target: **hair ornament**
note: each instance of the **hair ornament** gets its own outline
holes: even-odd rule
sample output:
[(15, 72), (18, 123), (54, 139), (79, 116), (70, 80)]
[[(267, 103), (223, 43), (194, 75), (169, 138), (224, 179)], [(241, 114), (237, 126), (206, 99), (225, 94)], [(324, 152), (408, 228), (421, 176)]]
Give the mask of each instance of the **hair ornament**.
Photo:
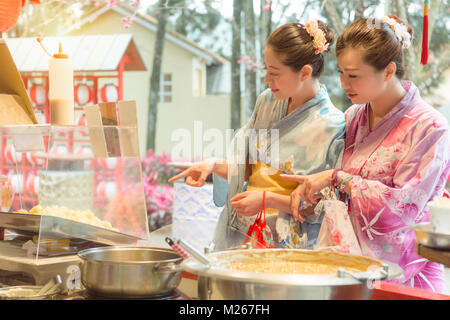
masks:
[(306, 23), (304, 27), (308, 33), (313, 39), (313, 44), (316, 49), (314, 54), (318, 54), (324, 52), (329, 46), (329, 44), (326, 39), (325, 34), (319, 27), (318, 22), (317, 20), (311, 20), (307, 22)]

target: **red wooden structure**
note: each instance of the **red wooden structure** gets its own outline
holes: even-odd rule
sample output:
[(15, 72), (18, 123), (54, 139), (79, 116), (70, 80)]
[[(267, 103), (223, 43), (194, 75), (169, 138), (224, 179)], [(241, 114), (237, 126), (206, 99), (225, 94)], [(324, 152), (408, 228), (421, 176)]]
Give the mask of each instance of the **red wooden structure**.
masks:
[[(76, 94), (80, 85), (86, 85), (90, 94), (87, 99), (75, 99), (75, 125), (86, 125), (84, 117), (83, 106), (104, 102), (116, 102), (124, 99), (124, 71), (145, 71), (146, 68), (130, 34), (121, 35), (114, 35), (48, 38), (43, 41), (51, 46), (57, 43), (63, 43), (64, 50), (72, 61), (74, 66), (74, 90)], [(48, 66), (48, 57), (39, 46), (38, 42), (33, 38), (6, 39), (9, 48), (31, 98), (34, 110), (40, 123), (49, 123), (50, 117), (48, 94), (49, 87)], [(20, 169), (23, 178), (22, 185), (22, 201), (36, 203), (36, 195), (30, 189), (27, 183), (30, 176), (37, 175), (38, 168), (32, 164), (24, 152), (15, 162), (21, 162)], [(100, 182), (111, 180), (116, 182), (117, 187), (120, 186), (122, 175), (122, 166), (120, 158), (114, 171), (97, 170), (100, 165), (96, 160), (91, 162), (95, 173), (94, 182), (94, 191)], [(74, 154), (76, 146), (87, 144), (89, 140), (80, 138), (74, 139), (72, 131), (53, 138), (50, 145), (56, 144), (66, 146), (68, 154)], [(1, 157), (0, 162), (0, 174), (6, 175), (11, 172), (19, 173), (15, 163), (7, 161), (6, 152), (8, 136), (2, 136), (0, 140)], [(13, 208), (16, 209), (20, 207), (17, 196)], [(107, 95), (111, 88), (114, 95)], [(100, 200), (97, 206), (103, 206)], [(82, 100), (82, 104), (76, 103)], [(49, 145), (46, 140), (46, 147)]]

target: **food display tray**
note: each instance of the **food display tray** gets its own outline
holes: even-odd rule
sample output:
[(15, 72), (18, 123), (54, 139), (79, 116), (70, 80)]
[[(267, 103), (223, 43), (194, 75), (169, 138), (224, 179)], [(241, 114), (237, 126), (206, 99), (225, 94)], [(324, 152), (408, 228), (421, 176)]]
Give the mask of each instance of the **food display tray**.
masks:
[(0, 228), (21, 232), (26, 232), (35, 234), (39, 234), (43, 237), (48, 237), (77, 239), (82, 239), (108, 245), (132, 245), (137, 243), (141, 238), (115, 231), (67, 219), (51, 216), (47, 216), (31, 214), (0, 212)]

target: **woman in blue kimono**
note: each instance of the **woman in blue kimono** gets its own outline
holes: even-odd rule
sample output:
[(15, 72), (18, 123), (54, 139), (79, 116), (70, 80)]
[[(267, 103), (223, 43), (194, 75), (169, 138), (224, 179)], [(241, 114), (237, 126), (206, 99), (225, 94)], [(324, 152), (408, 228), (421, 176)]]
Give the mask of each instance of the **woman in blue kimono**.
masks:
[[(344, 143), (345, 120), (343, 113), (334, 107), (323, 84), (318, 81), (324, 69), (324, 54), (333, 43), (334, 39), (332, 31), (321, 21), (310, 21), (305, 24), (291, 23), (281, 26), (272, 33), (267, 40), (265, 50), (265, 64), (266, 74), (264, 80), (268, 87), (257, 99), (253, 114), (247, 124), (237, 132), (230, 144), (226, 160), (208, 159), (187, 169), (169, 180), (174, 181), (184, 177), (188, 185), (200, 187), (204, 184), (209, 174), (214, 173), (214, 195), (221, 191), (224, 204), (224, 209), (219, 218), (214, 237), (214, 250), (221, 250), (242, 244), (244, 235), (262, 208), (263, 192), (265, 193), (266, 220), (277, 246), (291, 248), (312, 248), (317, 238), (323, 216), (320, 202), (316, 207), (303, 205), (292, 214), (290, 206), (290, 194), (299, 184), (280, 178), (280, 174), (286, 173), (306, 175), (340, 166)], [(226, 190), (220, 188), (217, 176), (227, 180)]]

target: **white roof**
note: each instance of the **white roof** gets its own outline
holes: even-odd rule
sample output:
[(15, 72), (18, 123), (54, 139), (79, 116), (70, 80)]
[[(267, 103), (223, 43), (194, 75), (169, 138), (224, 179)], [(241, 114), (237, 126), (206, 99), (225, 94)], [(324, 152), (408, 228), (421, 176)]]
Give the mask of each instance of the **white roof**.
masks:
[[(47, 37), (43, 39), (42, 43), (49, 53), (53, 54), (58, 52), (59, 44), (61, 42), (63, 53), (68, 55), (74, 66), (74, 71), (114, 71), (118, 69), (120, 61), (125, 54), (131, 57), (133, 61), (125, 64), (125, 70), (142, 71), (146, 70), (145, 66), (135, 45), (131, 34), (114, 34), (110, 35), (69, 36), (59, 37)], [(16, 64), (20, 72), (48, 72), (48, 61), (50, 58), (41, 47), (36, 38), (10, 38), (5, 40)]]

